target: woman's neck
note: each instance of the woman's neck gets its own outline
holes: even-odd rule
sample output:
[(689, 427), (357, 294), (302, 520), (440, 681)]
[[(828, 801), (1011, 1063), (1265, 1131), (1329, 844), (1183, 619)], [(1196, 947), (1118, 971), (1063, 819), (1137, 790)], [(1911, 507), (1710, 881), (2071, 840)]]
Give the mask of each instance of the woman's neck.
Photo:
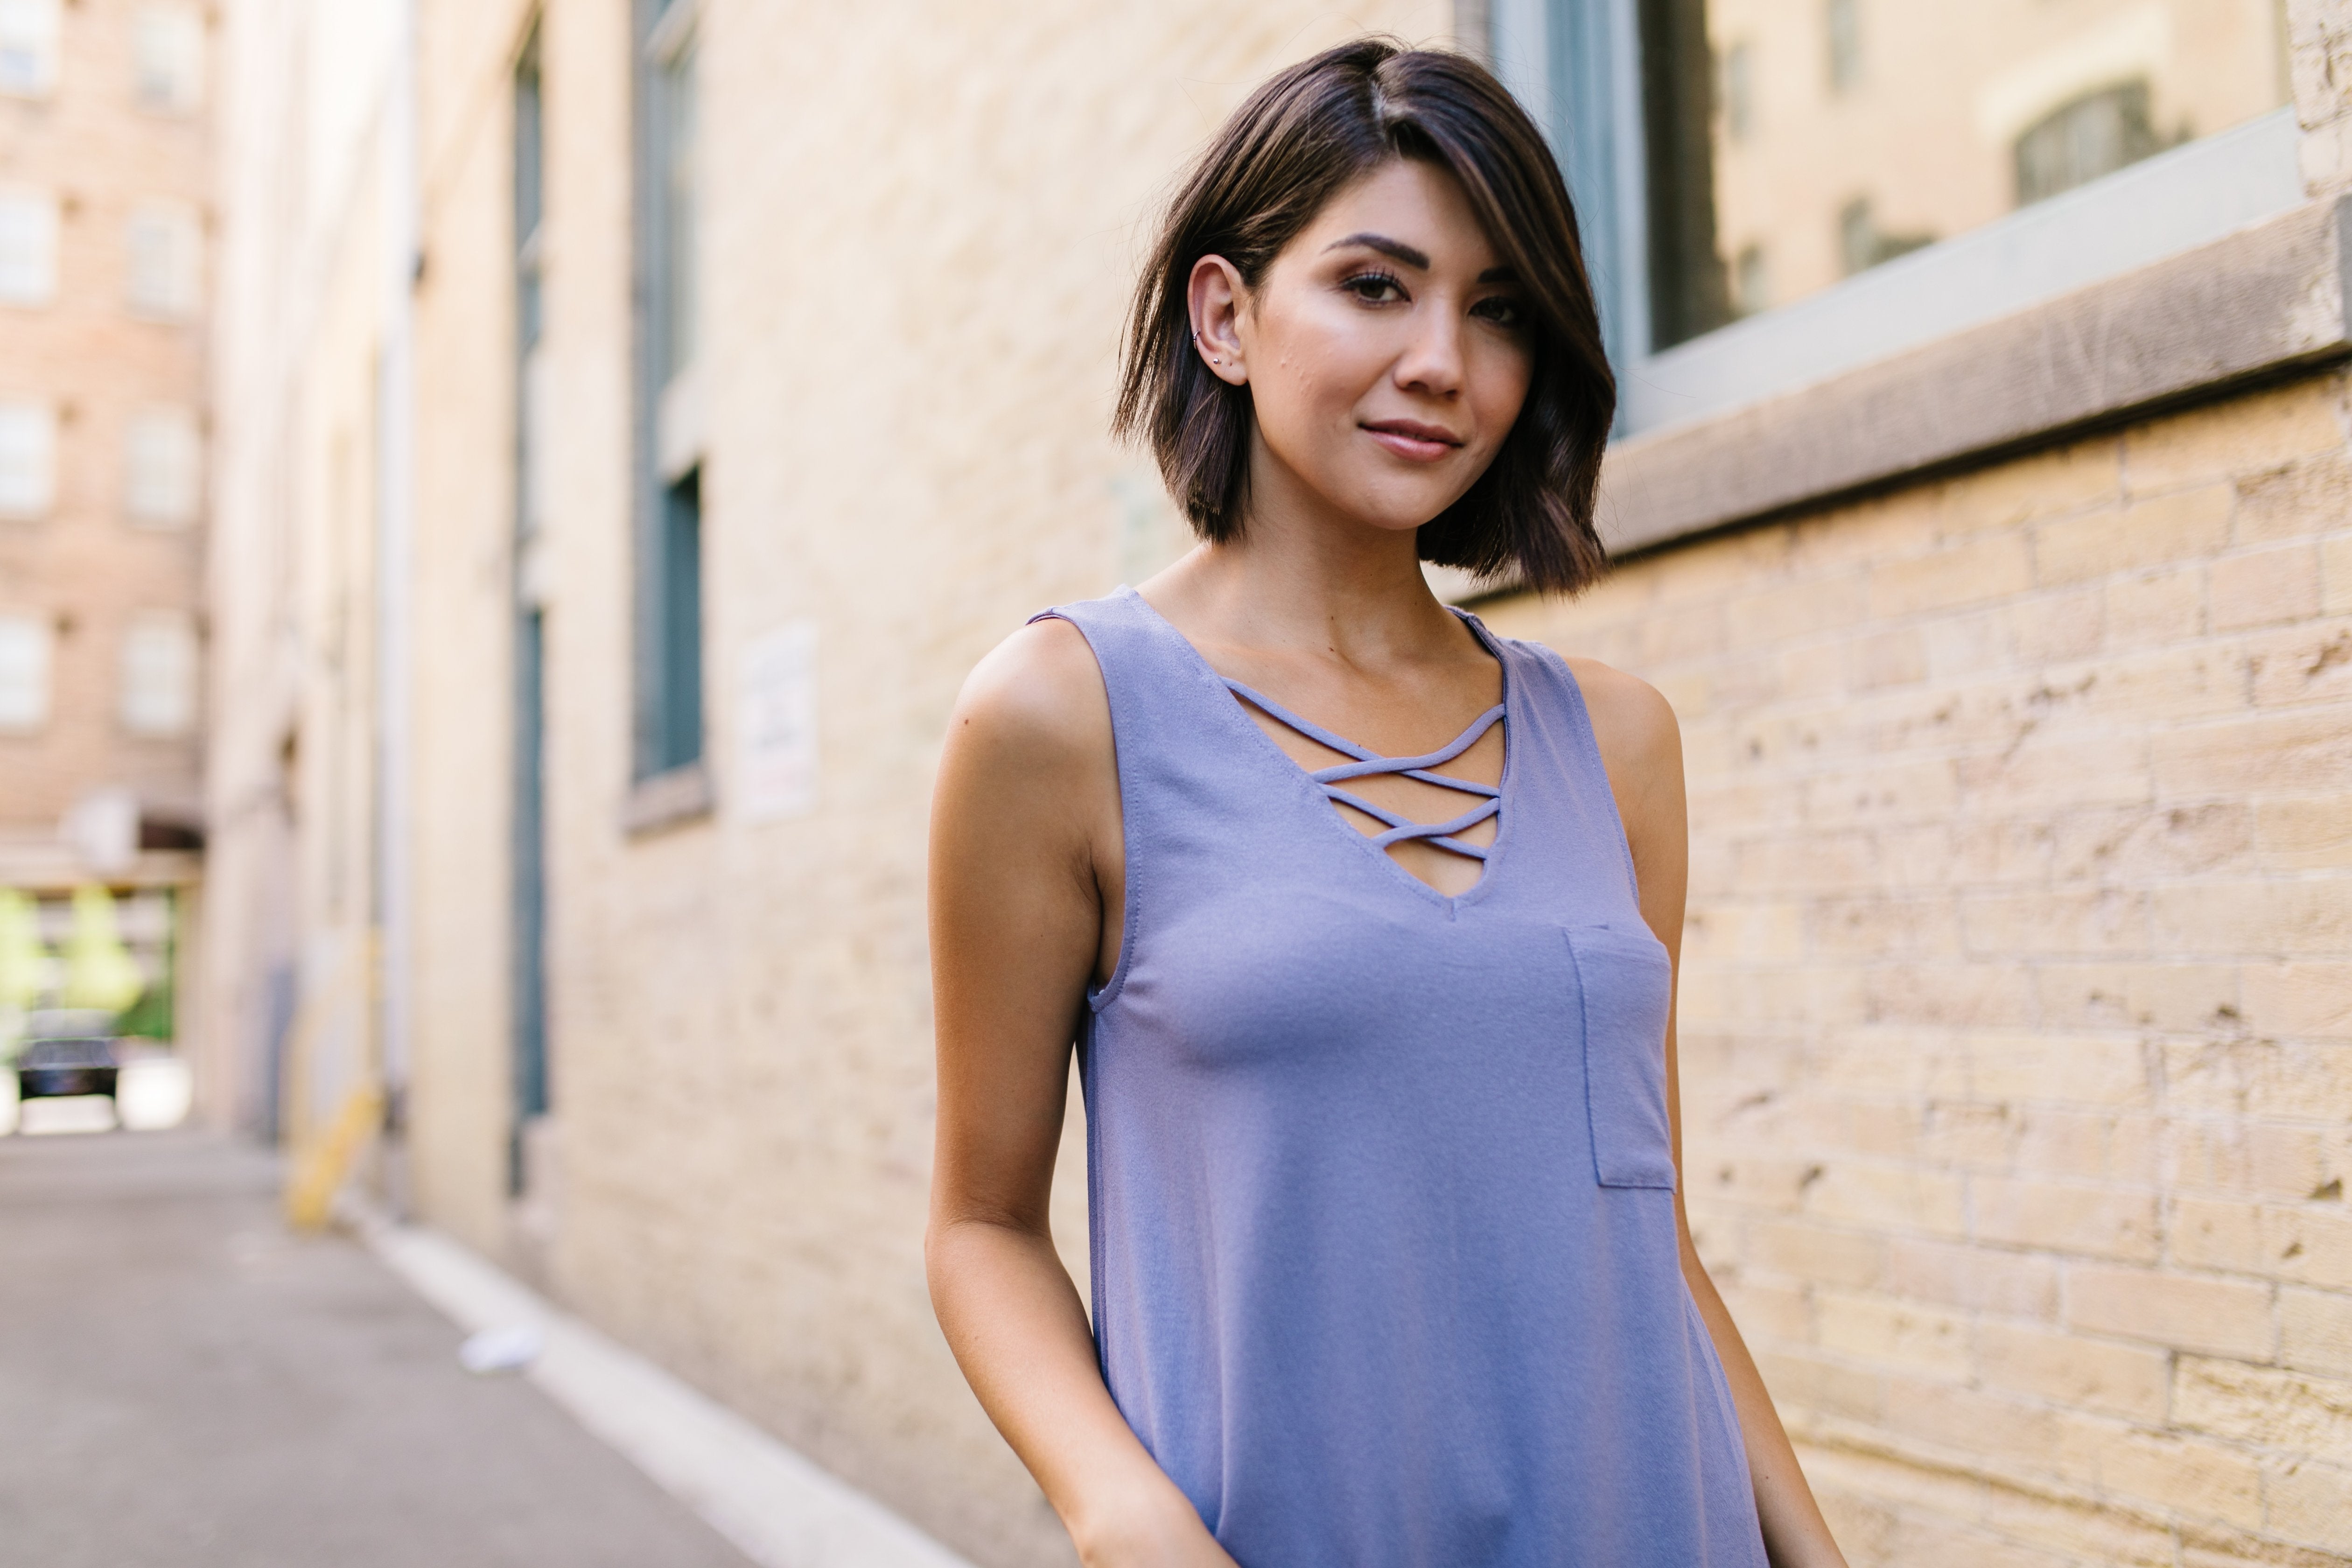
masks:
[(1433, 595), (1420, 568), (1415, 532), (1376, 528), (1339, 513), (1312, 495), (1294, 495), (1290, 476), (1254, 473), (1250, 510), (1237, 540), (1200, 546), (1144, 585), (1147, 599), (1192, 640), (1283, 654), (1320, 654), (1362, 668), (1465, 654), (1483, 657), (1466, 632)]

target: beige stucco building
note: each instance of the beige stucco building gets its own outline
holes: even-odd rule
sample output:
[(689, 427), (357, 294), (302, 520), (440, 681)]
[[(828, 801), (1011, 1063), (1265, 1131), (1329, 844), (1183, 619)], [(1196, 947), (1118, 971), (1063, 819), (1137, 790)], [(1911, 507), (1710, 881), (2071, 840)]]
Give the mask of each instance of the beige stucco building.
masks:
[[(926, 800), (944, 719), (965, 670), (1034, 608), (1140, 577), (1182, 545), (1150, 468), (1105, 436), (1118, 322), (1156, 198), (1218, 119), (1270, 68), (1365, 27), (1484, 48), (1487, 9), (1435, 3), (849, 7), (695, 0), (233, 0), (226, 6), (212, 704), (211, 1107), (307, 1135), (359, 1086), (388, 1080), (397, 1115), (364, 1178), (985, 1564), (1067, 1560), (1055, 1523), (965, 1390), (930, 1319), (919, 1262), (932, 1110), (921, 882)], [(2352, 12), (2340, 0), (2290, 0), (2294, 189), (2263, 222), (1800, 387), (1626, 437), (1604, 480), (1622, 568), (1577, 605), (1491, 597), (1494, 625), (1607, 658), (1657, 682), (1683, 714), (1693, 797), (1694, 881), (1683, 997), (1687, 1179), (1695, 1223), (1857, 1563), (2324, 1563), (2352, 1544), (2352, 543), (2351, 314), (2336, 203), (2352, 180)], [(1083, 1255), (1082, 1144), (1073, 1130), (1061, 1180), (1064, 1248)]]

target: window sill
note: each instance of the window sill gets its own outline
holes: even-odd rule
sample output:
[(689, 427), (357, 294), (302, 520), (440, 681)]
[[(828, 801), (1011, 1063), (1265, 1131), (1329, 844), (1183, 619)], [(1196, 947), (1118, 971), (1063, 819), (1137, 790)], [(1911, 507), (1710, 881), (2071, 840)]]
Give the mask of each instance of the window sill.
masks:
[(2194, 250), (2299, 207), (2307, 198), (2296, 159), (2301, 132), (2292, 110), (2282, 110), (2171, 150), (1874, 267), (1823, 289), (1640, 359), (1621, 376), (1620, 434), (1627, 437), (1654, 434), (1807, 387)]
[(1736, 411), (1618, 442), (1608, 450), (1601, 475), (1601, 532), (1613, 555), (1843, 497), (1902, 477), (2004, 456), (2168, 406), (2222, 394), (2242, 383), (2352, 355), (2352, 197), (2323, 199), (2154, 264)]
[(714, 809), (714, 792), (707, 761), (698, 761), (636, 781), (628, 794), (622, 813), (623, 830), (630, 837), (642, 837), (709, 818)]

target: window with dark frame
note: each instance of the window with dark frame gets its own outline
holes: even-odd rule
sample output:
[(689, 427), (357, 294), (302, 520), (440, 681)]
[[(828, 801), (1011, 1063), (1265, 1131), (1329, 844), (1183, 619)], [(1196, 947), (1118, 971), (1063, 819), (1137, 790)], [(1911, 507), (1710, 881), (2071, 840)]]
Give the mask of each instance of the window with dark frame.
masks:
[(2062, 106), (2026, 130), (2015, 142), (2016, 199), (2020, 207), (2054, 196), (2127, 166), (2189, 138), (2185, 130), (2169, 141), (2158, 133), (2151, 117), (2148, 82), (2140, 79), (2085, 95)]
[[(2280, 0), (1987, 0), (1976, 6), (1931, 6), (1885, 0), (1495, 0), (1486, 8), (1497, 68), (1548, 123), (1577, 202), (1609, 343), (1626, 395), (1621, 434), (1732, 405), (1898, 347), (1906, 311), (1882, 303), (1843, 319), (1809, 309), (1848, 282), (2010, 219), (2090, 198), (2121, 172), (2175, 151), (2186, 155), (2134, 211), (2124, 197), (2073, 221), (2097, 239), (2052, 232), (2052, 264), (1980, 266), (1959, 250), (1909, 318), (1932, 336), (2116, 272), (2116, 262), (2062, 259), (2126, 255), (2143, 241), (2149, 262), (2180, 248), (2181, 211), (2210, 209), (2213, 239), (2301, 199), (2285, 89), (2284, 14)], [(1810, 310), (1793, 353), (1758, 336), (1799, 306)]]
[(704, 754), (701, 547), (702, 505), (698, 442), (691, 433), (697, 309), (696, 65), (692, 36), (696, 0), (637, 0), (641, 39), (637, 66), (639, 309), (637, 485), (639, 518), (635, 774), (640, 782), (698, 764)]
[(700, 472), (697, 467), (666, 486), (662, 493), (659, 542), (662, 643), (657, 650), (661, 726), (656, 738), (658, 748), (656, 773), (696, 763), (703, 753), (702, 694), (701, 536)]
[(546, 612), (540, 590), (544, 512), (541, 348), (543, 326), (544, 111), (539, 36), (535, 28), (517, 59), (512, 93), (515, 345), (514, 437), (510, 884), (512, 1113), (509, 1144), (509, 1193), (520, 1197), (527, 1189), (526, 1131), (550, 1110), (546, 942), (545, 679)]
[(635, 777), (640, 783), (699, 765), (703, 757), (703, 508), (694, 378), (696, 338), (696, 90), (694, 87), (694, 0), (637, 0), (637, 635), (635, 638)]

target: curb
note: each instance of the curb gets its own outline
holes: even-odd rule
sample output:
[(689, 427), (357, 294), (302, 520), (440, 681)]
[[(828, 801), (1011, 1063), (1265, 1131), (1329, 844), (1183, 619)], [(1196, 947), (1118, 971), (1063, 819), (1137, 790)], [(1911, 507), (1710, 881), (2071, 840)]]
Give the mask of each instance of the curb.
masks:
[(829, 1474), (750, 1422), (551, 1304), (478, 1256), (430, 1228), (395, 1224), (345, 1209), (364, 1244), (409, 1286), (469, 1333), (528, 1325), (544, 1334), (544, 1348), (521, 1373), (588, 1429), (698, 1513), (761, 1568), (971, 1568), (971, 1564), (877, 1502)]

